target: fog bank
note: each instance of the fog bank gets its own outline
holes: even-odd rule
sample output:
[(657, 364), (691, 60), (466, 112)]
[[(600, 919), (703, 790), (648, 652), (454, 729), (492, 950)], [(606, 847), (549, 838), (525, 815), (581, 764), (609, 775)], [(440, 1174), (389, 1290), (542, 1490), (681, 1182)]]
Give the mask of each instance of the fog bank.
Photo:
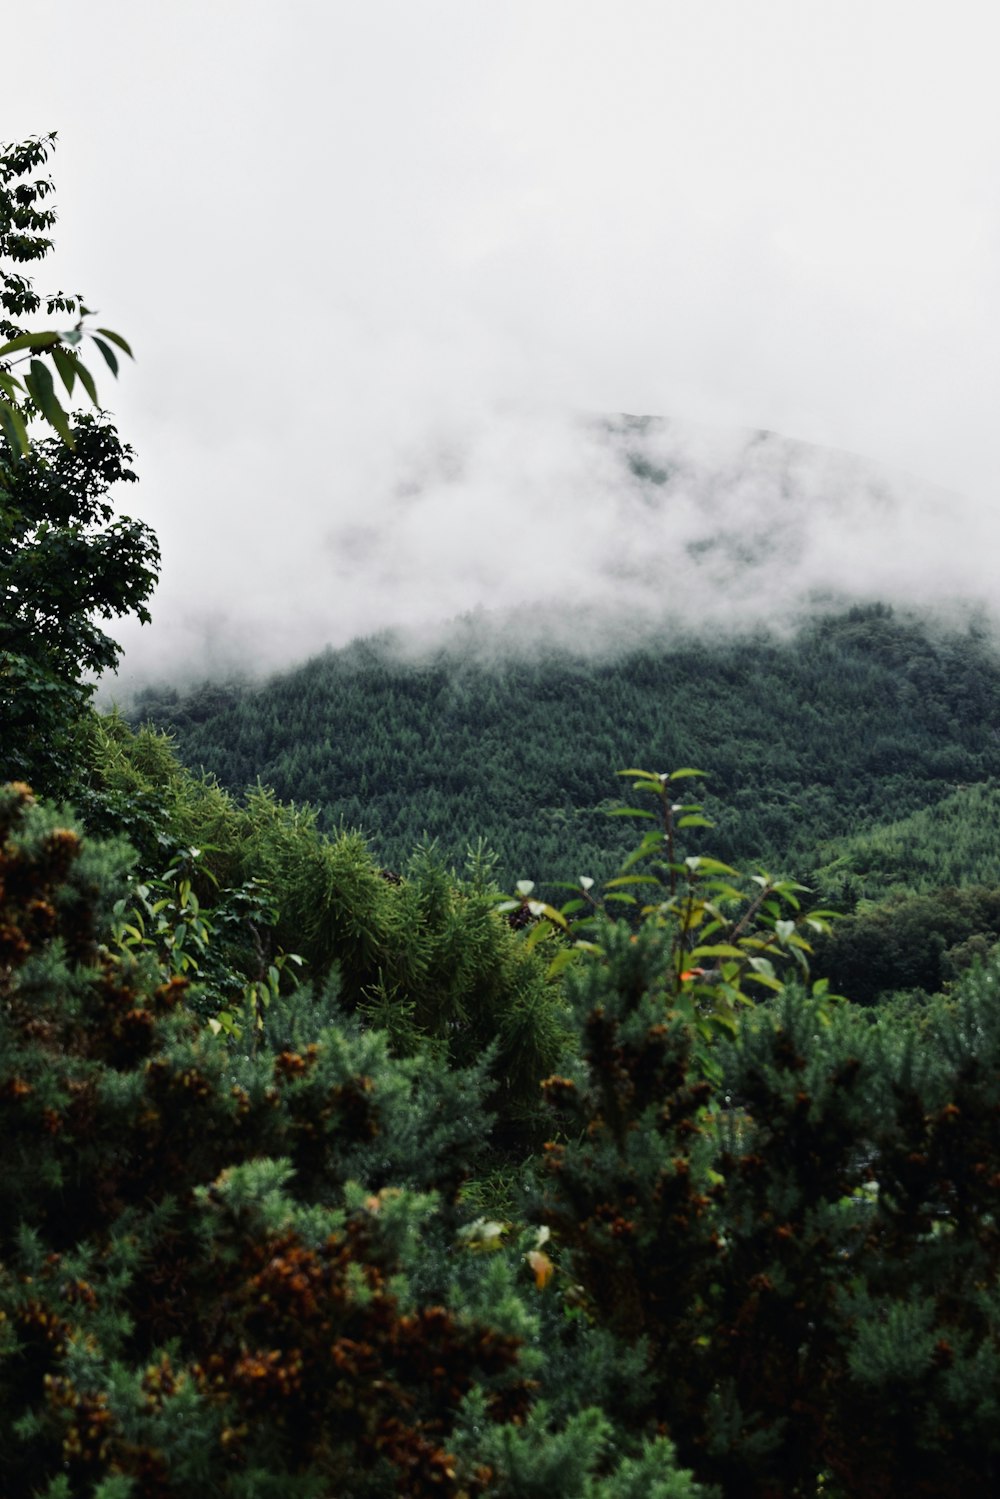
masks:
[[(567, 415), (508, 407), (414, 433), (405, 444), (356, 455), (354, 503), (323, 503), (322, 493), (283, 494), (254, 522), (213, 528), (210, 516), (181, 577), (166, 576), (155, 601), (152, 627), (123, 629), (126, 655), (118, 686), (125, 693), (149, 678), (191, 681), (214, 675), (267, 673), (354, 638), (392, 630), (401, 650), (418, 654), (439, 645), (457, 616), (473, 616), (459, 632), (476, 652), (560, 648), (607, 655), (660, 634), (792, 628), (806, 613), (873, 599), (960, 618), (972, 608), (992, 612), (1000, 600), (994, 562), (1000, 519), (955, 493), (853, 455), (798, 442), (772, 432), (725, 429), (655, 417)], [(268, 455), (252, 454), (259, 485)], [(248, 460), (223, 451), (221, 463)]]

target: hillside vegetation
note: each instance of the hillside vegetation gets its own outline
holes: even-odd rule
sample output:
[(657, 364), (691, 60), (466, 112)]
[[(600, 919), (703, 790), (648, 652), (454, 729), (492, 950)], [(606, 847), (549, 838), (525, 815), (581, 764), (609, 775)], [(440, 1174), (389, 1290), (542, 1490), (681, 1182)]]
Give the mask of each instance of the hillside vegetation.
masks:
[[(94, 618), (144, 610), (159, 554), (145, 527), (114, 524), (103, 496), (125, 453), (106, 418), (64, 413), (52, 384), (92, 386), (75, 352), (84, 330), (21, 330), (42, 304), (18, 266), (48, 253), (47, 181), (19, 181), (47, 158), (51, 140), (0, 151), (0, 508), (0, 577), (13, 603), (0, 649), (0, 1115), (0, 1470), (3, 1493), (41, 1499), (792, 1499), (959, 1499), (992, 1488), (1000, 1463), (1000, 961), (1000, 888), (962, 883), (961, 849), (986, 878), (1000, 668), (980, 634), (942, 635), (879, 607), (809, 624), (795, 641), (688, 643), (610, 663), (403, 666), (371, 644), (313, 663), (270, 687), (146, 701), (176, 728), (188, 766), (165, 734), (92, 712), (89, 671), (118, 652)], [(802, 882), (756, 867), (759, 858), (807, 863), (855, 904), (840, 922)], [(291, 805), (252, 781), (284, 768)], [(213, 744), (233, 793), (204, 771)], [(450, 866), (466, 839), (480, 840), (458, 872)], [(702, 806), (709, 771), (717, 827)], [(413, 846), (426, 825), (443, 847)], [(564, 876), (545, 891), (527, 873)]]
[[(953, 874), (932, 872), (950, 846), (950, 871), (963, 859), (966, 836), (981, 850), (965, 877), (987, 878), (981, 803), (948, 802), (956, 788), (1000, 777), (1000, 659), (982, 630), (946, 633), (877, 605), (811, 621), (790, 640), (764, 636), (670, 642), (615, 660), (502, 658), (486, 666), (447, 649), (419, 665), (400, 662), (387, 642), (361, 642), (260, 685), (209, 684), (187, 695), (150, 688), (141, 693), (133, 714), (173, 733), (184, 762), (207, 769), (236, 794), (260, 780), (282, 799), (310, 803), (323, 827), (359, 826), (384, 864), (395, 868), (426, 837), (435, 839), (445, 860), (462, 864), (469, 845), (482, 838), (497, 855), (502, 880), (564, 878), (568, 858), (595, 876), (610, 870), (628, 847), (625, 832), (597, 811), (617, 796), (614, 769), (633, 763), (693, 763), (707, 768), (712, 850), (723, 858), (775, 864), (808, 875), (822, 869), (823, 883), (837, 897), (864, 857), (855, 849), (830, 851), (825, 841), (861, 834), (924, 811), (912, 875), (923, 882), (949, 883)], [(937, 807), (948, 807), (948, 840), (935, 837)], [(896, 871), (902, 883), (912, 883), (901, 846)]]

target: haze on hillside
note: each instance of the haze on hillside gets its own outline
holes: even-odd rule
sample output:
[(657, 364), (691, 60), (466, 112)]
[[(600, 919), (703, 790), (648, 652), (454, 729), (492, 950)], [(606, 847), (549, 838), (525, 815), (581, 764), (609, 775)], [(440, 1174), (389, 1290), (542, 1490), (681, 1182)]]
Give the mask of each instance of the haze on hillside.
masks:
[(177, 676), (177, 658), (198, 664), (194, 675), (266, 671), (356, 635), (391, 634), (398, 652), (416, 656), (447, 643), (486, 659), (495, 654), (542, 654), (550, 648), (606, 657), (660, 635), (790, 629), (809, 613), (867, 599), (901, 602), (955, 619), (975, 600), (992, 597), (992, 553), (971, 535), (976, 513), (947, 491), (845, 454), (790, 441), (767, 431), (724, 431), (650, 418), (563, 418), (508, 410), (490, 413), (461, 431), (438, 430), (370, 478), (356, 512), (323, 518), (285, 504), (263, 530), (235, 534), (227, 553), (247, 579), (263, 544), (285, 586), (257, 582), (251, 599), (207, 598), (196, 606), (179, 602), (174, 615), (130, 642), (128, 667), (139, 676)]
[[(668, 616), (735, 627), (788, 621), (819, 598), (875, 596), (914, 603), (993, 602), (1000, 436), (993, 408), (1000, 377), (1000, 117), (995, 106), (993, 6), (854, 0), (820, 8), (789, 0), (594, 0), (330, 4), (309, 0), (187, 0), (146, 8), (115, 0), (34, 0), (5, 17), (5, 54), (40, 62), (9, 70), (4, 92), (4, 137), (60, 130), (53, 168), (60, 216), (50, 283), (77, 289), (135, 344), (139, 362), (103, 394), (137, 451), (142, 487), (125, 498), (160, 533), (165, 565), (150, 630), (127, 632), (123, 684), (153, 674), (272, 668), (386, 626), (419, 643), (442, 620), (478, 609), (500, 615), (507, 644), (554, 630), (590, 646)], [(643, 441), (666, 482), (634, 472), (618, 412), (655, 414)]]

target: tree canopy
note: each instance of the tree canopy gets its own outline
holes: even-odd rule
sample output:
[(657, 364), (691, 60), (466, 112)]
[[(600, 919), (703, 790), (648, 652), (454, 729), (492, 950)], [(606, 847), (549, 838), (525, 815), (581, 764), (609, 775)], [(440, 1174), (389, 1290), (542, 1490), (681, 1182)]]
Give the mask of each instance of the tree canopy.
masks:
[[(54, 394), (53, 368), (71, 397), (78, 382), (96, 404), (94, 381), (77, 353), (88, 313), (81, 298), (59, 292), (43, 297), (20, 268), (47, 255), (55, 212), (48, 204), (50, 179), (25, 180), (46, 159), (55, 139), (50, 136), (0, 152), (0, 335), (0, 441), (0, 765), (7, 776), (30, 777), (40, 790), (66, 790), (71, 732), (98, 674), (116, 663), (121, 649), (100, 623), (131, 613), (148, 622), (147, 603), (158, 575), (159, 553), (154, 533), (141, 521), (115, 516), (110, 496), (115, 486), (135, 479), (132, 449), (121, 442), (111, 418), (99, 408), (83, 413), (68, 413)], [(33, 316), (44, 306), (47, 312), (76, 314), (78, 322), (68, 331), (26, 332), (11, 318)], [(113, 345), (127, 347), (121, 337), (106, 330), (91, 335), (111, 368), (118, 371)], [(22, 379), (12, 371), (27, 359), (30, 367)]]

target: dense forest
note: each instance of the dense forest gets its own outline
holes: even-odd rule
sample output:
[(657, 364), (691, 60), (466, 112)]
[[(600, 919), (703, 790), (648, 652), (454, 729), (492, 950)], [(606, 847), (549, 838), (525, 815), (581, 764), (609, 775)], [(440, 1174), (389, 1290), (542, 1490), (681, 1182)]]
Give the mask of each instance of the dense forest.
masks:
[[(813, 619), (792, 636), (673, 641), (613, 660), (496, 658), (471, 662), (455, 645), (428, 661), (404, 662), (388, 641), (359, 642), (263, 684), (209, 683), (189, 693), (146, 687), (131, 714), (171, 734), (184, 761), (209, 772), (236, 794), (261, 781), (285, 800), (310, 804), (321, 828), (358, 827), (385, 868), (403, 869), (415, 848), (430, 842), (440, 863), (462, 870), (470, 849), (488, 848), (500, 884), (530, 876), (542, 890), (570, 876), (610, 877), (629, 851), (630, 827), (609, 814), (620, 796), (615, 771), (634, 762), (676, 764), (688, 758), (707, 771), (702, 790), (712, 827), (689, 832), (690, 846), (728, 860), (792, 874), (852, 919), (819, 948), (818, 968), (858, 1000), (900, 989), (934, 991), (1000, 940), (998, 836), (1000, 829), (1000, 656), (983, 626), (946, 631), (918, 616), (875, 604)], [(902, 962), (890, 933), (915, 927)], [(956, 894), (959, 886), (978, 886), (980, 898)]]
[[(93, 710), (93, 676), (120, 655), (103, 622), (147, 610), (160, 559), (149, 529), (114, 512), (109, 496), (133, 462), (106, 413), (67, 410), (77, 385), (97, 404), (81, 350), (92, 335), (113, 370), (129, 346), (69, 298), (41, 299), (23, 268), (49, 251), (48, 138), (0, 150), (0, 766), (0, 1362), (0, 1470), (4, 1492), (33, 1499), (384, 1499), (394, 1495), (513, 1499), (961, 1499), (1000, 1471), (1000, 959), (1000, 880), (994, 875), (997, 659), (982, 629), (950, 634), (878, 605), (811, 621), (796, 638), (675, 642), (618, 660), (400, 664), (384, 644), (362, 643), (268, 685), (146, 695), (137, 724)], [(43, 309), (78, 318), (69, 332), (25, 328)]]
[(236, 794), (260, 780), (281, 798), (313, 805), (323, 827), (357, 826), (388, 867), (400, 864), (419, 841), (431, 837), (446, 860), (461, 863), (468, 847), (483, 837), (498, 857), (502, 878), (563, 879), (569, 857), (594, 874), (608, 872), (628, 847), (620, 826), (601, 818), (600, 808), (618, 797), (614, 771), (633, 763), (694, 764), (706, 769), (714, 851), (722, 858), (761, 861), (809, 873), (824, 865), (825, 884), (835, 884), (836, 863), (820, 845), (935, 807), (959, 787), (991, 782), (1000, 772), (1000, 658), (982, 627), (946, 632), (881, 604), (810, 620), (789, 640), (767, 636), (673, 641), (616, 659), (503, 657), (483, 665), (461, 655), (461, 633), (431, 660), (405, 664), (387, 641), (359, 642), (261, 685), (209, 683), (183, 696), (174, 689), (143, 689), (129, 716), (172, 732), (184, 762), (203, 767)]

